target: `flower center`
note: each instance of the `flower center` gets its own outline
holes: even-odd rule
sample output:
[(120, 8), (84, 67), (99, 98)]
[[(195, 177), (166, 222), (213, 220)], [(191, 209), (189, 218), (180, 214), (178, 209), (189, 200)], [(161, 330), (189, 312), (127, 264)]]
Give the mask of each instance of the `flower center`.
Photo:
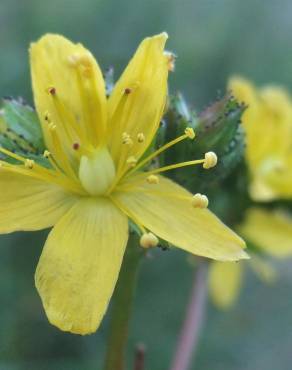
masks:
[(103, 147), (95, 151), (88, 156), (83, 155), (81, 158), (79, 170), (79, 178), (84, 189), (91, 195), (102, 195), (106, 193), (113, 181), (115, 177), (116, 173), (115, 166), (112, 158), (107, 148)]

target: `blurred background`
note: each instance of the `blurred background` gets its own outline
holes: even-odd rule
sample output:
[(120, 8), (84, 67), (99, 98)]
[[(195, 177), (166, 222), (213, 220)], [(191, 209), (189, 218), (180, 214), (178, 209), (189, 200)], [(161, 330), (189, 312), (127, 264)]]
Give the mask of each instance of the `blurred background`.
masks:
[[(170, 36), (168, 47), (178, 55), (176, 72), (170, 78), (170, 91), (182, 90), (194, 108), (201, 109), (217, 97), (217, 91), (224, 91), (226, 81), (231, 74), (239, 73), (253, 80), (258, 84), (270, 82), (281, 84), (292, 89), (292, 24), (291, 20), (292, 4), (290, 0), (275, 1), (271, 0), (179, 0), (124, 0), (119, 2), (112, 0), (52, 0), (48, 1), (32, 0), (0, 0), (0, 95), (22, 96), (32, 102), (29, 67), (27, 50), (30, 42), (47, 32), (61, 33), (73, 40), (82, 42), (94, 53), (103, 69), (113, 65), (117, 77), (143, 37), (166, 30)], [(47, 322), (38, 296), (34, 287), (33, 275), (47, 232), (8, 235), (0, 237), (0, 370), (86, 370), (101, 369), (108, 326), (108, 316), (100, 330), (92, 336), (80, 337), (60, 332)], [(265, 286), (250, 274), (245, 281), (240, 299), (234, 308), (224, 313), (218, 311), (209, 304), (208, 318), (201, 340), (196, 365), (191, 369), (234, 370), (291, 370), (292, 316), (292, 260), (278, 265), (280, 273), (278, 281), (272, 286)], [(144, 260), (136, 296), (134, 316), (131, 327), (129, 350), (129, 365), (134, 346), (138, 342), (144, 342), (147, 348), (147, 369), (158, 370), (166, 369), (171, 358), (191, 284), (194, 269), (186, 262), (186, 254), (178, 251), (156, 251), (151, 259)]]

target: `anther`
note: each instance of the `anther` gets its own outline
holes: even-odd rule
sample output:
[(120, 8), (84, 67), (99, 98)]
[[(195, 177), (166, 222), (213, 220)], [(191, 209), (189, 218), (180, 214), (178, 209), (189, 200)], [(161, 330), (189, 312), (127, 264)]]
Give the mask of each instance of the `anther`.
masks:
[(187, 127), (184, 132), (185, 132), (185, 133), (190, 139), (194, 139), (195, 137), (195, 133), (193, 129), (194, 128), (188, 127)]
[(128, 87), (124, 89), (124, 94), (128, 95), (129, 94), (132, 92), (132, 89)]
[(48, 159), (50, 157), (51, 153), (47, 150), (45, 150), (43, 154), (43, 157)]
[(74, 150), (78, 150), (80, 148), (80, 144), (76, 142), (74, 143), (73, 143), (72, 147)]
[(56, 94), (56, 88), (54, 87), (49, 87), (47, 90), (48, 94), (52, 95), (53, 96), (57, 95)]
[(26, 159), (25, 162), (25, 167), (28, 169), (32, 169), (34, 166), (34, 162), (35, 164), (34, 160), (28, 159)]
[(135, 167), (136, 163), (137, 163), (137, 159), (133, 156), (131, 156), (127, 159), (126, 163), (129, 165), (131, 166), (129, 167)]
[(168, 64), (167, 63), (168, 69), (170, 72), (174, 72), (175, 68), (175, 64), (176, 56), (174, 53), (167, 51), (165, 51), (164, 54), (166, 56)]
[(149, 175), (146, 180), (148, 180), (146, 181), (150, 184), (158, 184), (159, 182), (159, 177), (155, 175), (151, 174), (153, 175)]
[(215, 166), (216, 166), (217, 162), (218, 159), (216, 154), (213, 152), (208, 152), (204, 154), (206, 155), (205, 156), (203, 166), (204, 169), (209, 169)]
[(122, 143), (128, 145), (132, 146), (133, 145), (133, 141), (128, 133), (124, 132), (122, 135)]
[(137, 136), (137, 140), (139, 143), (143, 143), (145, 140), (145, 135), (142, 133), (138, 133)]
[(155, 247), (158, 245), (159, 241), (158, 239), (153, 233), (149, 232), (150, 233), (145, 233), (141, 236), (140, 241), (140, 243), (141, 247), (146, 248), (146, 249)]
[(192, 198), (192, 199), (191, 203), (193, 207), (198, 208), (207, 208), (209, 203), (209, 201), (206, 195), (203, 195), (199, 193), (196, 193)]

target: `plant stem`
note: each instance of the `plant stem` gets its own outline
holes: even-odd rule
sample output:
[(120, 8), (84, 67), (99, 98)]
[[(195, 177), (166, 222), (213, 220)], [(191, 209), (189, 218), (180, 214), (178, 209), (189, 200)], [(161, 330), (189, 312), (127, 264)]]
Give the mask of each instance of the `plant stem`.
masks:
[(110, 331), (105, 362), (104, 370), (124, 370), (125, 354), (128, 337), (128, 331), (136, 283), (136, 279), (140, 260), (143, 253), (142, 248), (139, 248), (139, 243), (137, 237), (134, 235), (130, 235), (128, 244), (117, 284), (115, 290), (113, 298), (113, 305), (111, 315), (112, 315), (110, 327)]
[(205, 314), (207, 295), (207, 262), (200, 258), (194, 276), (194, 280), (189, 303), (187, 309), (185, 319), (182, 327), (173, 361), (172, 363), (171, 370), (185, 370), (189, 369), (191, 361), (194, 357), (196, 353), (199, 338)]

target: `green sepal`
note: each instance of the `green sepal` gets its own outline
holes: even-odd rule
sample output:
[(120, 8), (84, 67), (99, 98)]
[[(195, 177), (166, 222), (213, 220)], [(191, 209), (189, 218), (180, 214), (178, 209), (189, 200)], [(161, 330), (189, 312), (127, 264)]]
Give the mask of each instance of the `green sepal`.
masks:
[[(42, 156), (45, 148), (41, 126), (37, 114), (33, 108), (27, 104), (20, 98), (16, 99), (10, 98), (3, 98), (1, 102), (0, 111), (0, 145), (6, 149), (25, 158), (32, 159), (41, 164), (47, 167), (50, 167), (49, 161)], [(0, 158), (10, 163), (18, 164), (20, 162), (2, 153), (1, 153)]]
[(218, 157), (218, 163), (216, 167), (210, 170), (206, 170), (199, 166), (191, 168), (181, 168), (174, 174), (169, 176), (174, 177), (179, 182), (190, 189), (204, 190), (208, 187), (217, 184), (227, 177), (240, 161), (242, 159), (245, 145), (245, 139), (243, 130), (241, 124), (241, 117), (246, 107), (237, 102), (232, 96), (228, 94), (211, 105), (199, 115), (189, 109), (181, 93), (170, 98), (169, 108), (166, 114), (165, 119), (167, 128), (164, 141), (166, 142), (182, 134), (187, 126), (194, 129), (196, 136), (194, 140), (187, 140), (182, 143), (178, 144), (164, 155), (163, 164), (168, 164), (190, 160), (204, 158), (204, 154), (209, 151), (214, 151)]

